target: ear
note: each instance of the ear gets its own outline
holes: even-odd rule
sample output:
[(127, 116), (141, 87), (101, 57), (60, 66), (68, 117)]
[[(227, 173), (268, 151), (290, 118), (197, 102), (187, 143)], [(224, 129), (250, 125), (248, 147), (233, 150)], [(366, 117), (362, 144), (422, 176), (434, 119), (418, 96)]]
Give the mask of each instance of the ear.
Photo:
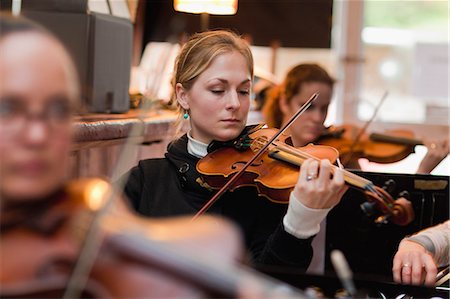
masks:
[(284, 115), (289, 115), (291, 110), (288, 102), (285, 95), (280, 95), (279, 102), (278, 101), (279, 107), (281, 111)]
[(188, 99), (189, 97), (186, 90), (184, 88), (181, 83), (177, 83), (175, 87), (176, 97), (177, 100), (180, 106), (185, 110), (189, 110), (189, 103)]

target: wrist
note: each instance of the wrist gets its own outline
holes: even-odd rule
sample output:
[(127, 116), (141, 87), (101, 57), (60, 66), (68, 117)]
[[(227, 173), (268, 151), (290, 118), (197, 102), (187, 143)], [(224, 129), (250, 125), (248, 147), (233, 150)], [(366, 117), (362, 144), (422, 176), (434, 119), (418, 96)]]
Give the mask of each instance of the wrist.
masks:
[(326, 216), (331, 209), (317, 209), (311, 208), (306, 206), (297, 199), (294, 192), (291, 192), (289, 203), (288, 210), (286, 214), (283, 219), (283, 223), (286, 232), (298, 238), (307, 238), (312, 236), (318, 233), (320, 229), (320, 224)]

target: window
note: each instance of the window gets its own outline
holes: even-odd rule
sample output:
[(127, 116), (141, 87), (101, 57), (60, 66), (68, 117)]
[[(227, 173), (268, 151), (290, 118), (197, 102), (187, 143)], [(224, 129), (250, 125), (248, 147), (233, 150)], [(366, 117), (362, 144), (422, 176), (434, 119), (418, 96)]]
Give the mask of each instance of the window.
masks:
[(364, 27), (362, 33), (364, 60), (362, 71), (361, 91), (357, 117), (362, 121), (370, 119), (384, 91), (388, 91), (389, 95), (377, 114), (376, 119), (383, 122), (408, 123), (423, 123), (441, 125), (448, 124), (449, 105), (448, 100), (448, 66), (449, 2), (424, 0), (420, 1), (397, 1), (365, 1), (364, 6)]

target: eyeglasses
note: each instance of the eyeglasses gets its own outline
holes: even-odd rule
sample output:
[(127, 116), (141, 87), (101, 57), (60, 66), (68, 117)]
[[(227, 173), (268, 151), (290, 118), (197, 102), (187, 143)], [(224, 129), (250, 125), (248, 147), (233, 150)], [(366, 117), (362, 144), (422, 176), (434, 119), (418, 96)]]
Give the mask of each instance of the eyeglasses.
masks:
[(33, 113), (28, 110), (25, 102), (12, 98), (0, 98), (0, 130), (9, 135), (10, 135), (22, 132), (28, 123), (32, 121), (40, 121), (46, 124), (48, 128), (52, 130), (52, 132), (60, 130), (64, 128), (70, 123), (74, 108), (68, 99), (64, 98), (58, 98), (47, 103), (45, 107), (38, 113)]

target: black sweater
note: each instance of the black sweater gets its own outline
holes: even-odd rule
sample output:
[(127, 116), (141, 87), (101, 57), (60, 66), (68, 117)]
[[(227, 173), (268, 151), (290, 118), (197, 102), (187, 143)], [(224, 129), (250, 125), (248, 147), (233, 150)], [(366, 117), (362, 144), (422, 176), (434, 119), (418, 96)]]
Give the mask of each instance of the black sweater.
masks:
[[(164, 158), (143, 160), (130, 171), (125, 187), (125, 192), (135, 210), (142, 215), (153, 217), (160, 217), (195, 214), (215, 193), (199, 185), (200, 174), (196, 170), (196, 164), (199, 159), (187, 152), (187, 142), (189, 138), (185, 135), (170, 144)], [(207, 213), (218, 214), (233, 220), (241, 229), (245, 238), (246, 245), (250, 252), (254, 263), (258, 266), (278, 265), (291, 266), (301, 269), (306, 270), (312, 258), (311, 238), (307, 239), (299, 239), (285, 232), (282, 222), (283, 217), (287, 209), (287, 205), (274, 203), (263, 197), (258, 196), (254, 187), (241, 187), (232, 192), (227, 192), (209, 209)]]

